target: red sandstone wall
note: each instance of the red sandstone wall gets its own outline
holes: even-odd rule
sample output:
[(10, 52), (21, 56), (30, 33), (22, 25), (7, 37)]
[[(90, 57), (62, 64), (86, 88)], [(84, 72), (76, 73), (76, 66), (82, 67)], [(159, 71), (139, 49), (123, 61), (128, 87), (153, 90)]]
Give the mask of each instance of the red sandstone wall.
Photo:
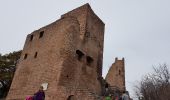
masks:
[[(102, 73), (103, 44), (104, 38), (104, 25), (102, 21), (95, 15), (88, 4), (85, 5), (66, 14), (62, 16), (62, 18), (55, 22), (40, 29), (35, 31), (27, 36), (27, 37), (20, 60), (17, 66), (17, 70), (14, 77), (7, 99), (8, 100), (12, 100), (17, 99), (15, 100), (24, 99), (28, 95), (33, 95), (38, 89), (40, 85), (45, 82), (49, 83), (48, 88), (46, 92), (46, 100), (62, 100), (66, 100), (70, 95), (74, 95), (74, 98), (77, 100), (82, 97), (84, 97), (80, 100), (90, 100), (91, 96), (90, 96), (89, 92), (100, 94), (101, 88), (98, 80), (97, 79)], [(80, 59), (78, 59), (78, 54), (77, 56), (76, 50), (82, 51), (85, 55)], [(90, 57), (94, 60), (89, 64), (87, 60), (88, 57)], [(40, 34), (43, 30), (44, 32), (43, 37), (39, 38)], [(37, 51), (37, 56), (35, 59), (34, 57)], [(27, 58), (24, 59), (25, 54), (27, 54)], [(33, 39), (30, 41), (32, 34)]]
[(124, 61), (124, 57), (122, 60), (118, 60), (116, 57), (115, 62), (116, 63), (113, 63), (109, 70), (107, 75), (106, 76), (106, 80), (110, 85), (110, 86), (114, 87), (118, 87), (120, 91), (124, 91), (125, 89), (125, 70)]

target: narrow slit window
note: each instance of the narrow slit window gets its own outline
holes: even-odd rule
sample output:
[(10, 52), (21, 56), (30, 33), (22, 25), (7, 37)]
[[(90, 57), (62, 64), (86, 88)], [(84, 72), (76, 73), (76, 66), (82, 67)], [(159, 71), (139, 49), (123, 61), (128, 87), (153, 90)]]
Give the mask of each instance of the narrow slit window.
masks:
[(39, 35), (39, 38), (42, 38), (44, 34), (44, 31), (41, 31)]
[(37, 54), (39, 53), (35, 52), (34, 58), (37, 58)]
[(30, 40), (31, 42), (33, 39), (33, 35), (31, 35)]
[(24, 57), (24, 59), (27, 59), (28, 54), (25, 54)]
[(76, 50), (76, 53), (78, 57), (79, 62), (80, 61), (84, 55), (84, 53), (79, 50)]
[(120, 76), (121, 72), (119, 69), (119, 74)]
[(93, 62), (94, 61), (92, 57), (88, 56), (86, 58), (87, 62), (87, 66), (88, 64), (90, 66)]

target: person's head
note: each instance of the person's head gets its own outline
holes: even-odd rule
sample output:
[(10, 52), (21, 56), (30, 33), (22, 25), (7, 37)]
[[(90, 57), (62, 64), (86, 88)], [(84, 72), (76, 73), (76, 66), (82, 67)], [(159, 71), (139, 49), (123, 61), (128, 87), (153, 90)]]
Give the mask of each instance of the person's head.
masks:
[(43, 91), (43, 86), (40, 86), (39, 90), (42, 91)]
[(123, 93), (126, 93), (126, 91), (123, 91)]

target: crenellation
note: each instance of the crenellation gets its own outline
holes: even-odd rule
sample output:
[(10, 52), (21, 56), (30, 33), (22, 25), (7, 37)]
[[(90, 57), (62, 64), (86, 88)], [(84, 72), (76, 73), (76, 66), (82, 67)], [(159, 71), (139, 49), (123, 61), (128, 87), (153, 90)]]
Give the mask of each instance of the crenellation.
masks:
[(120, 92), (126, 91), (125, 84), (125, 71), (124, 62), (124, 58), (121, 59), (123, 60), (119, 60), (116, 56), (115, 61), (115, 63), (113, 63), (108, 72), (106, 76), (106, 80), (109, 84), (111, 87), (115, 87), (119, 88)]

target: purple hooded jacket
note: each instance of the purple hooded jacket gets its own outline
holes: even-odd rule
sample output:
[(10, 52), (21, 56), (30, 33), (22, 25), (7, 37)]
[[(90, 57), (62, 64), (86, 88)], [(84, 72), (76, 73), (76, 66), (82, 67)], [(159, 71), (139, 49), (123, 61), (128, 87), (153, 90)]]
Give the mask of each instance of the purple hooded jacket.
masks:
[(35, 96), (34, 100), (45, 100), (45, 95), (44, 91), (38, 91), (35, 95)]

